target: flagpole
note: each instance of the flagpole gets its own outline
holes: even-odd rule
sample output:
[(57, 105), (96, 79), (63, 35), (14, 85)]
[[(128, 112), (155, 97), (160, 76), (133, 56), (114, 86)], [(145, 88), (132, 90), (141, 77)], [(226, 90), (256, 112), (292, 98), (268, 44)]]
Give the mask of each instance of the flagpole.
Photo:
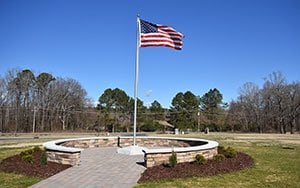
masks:
[(140, 19), (138, 14), (137, 17), (137, 25), (136, 42), (136, 54), (135, 71), (135, 77), (134, 94), (134, 123), (133, 140), (133, 145), (136, 146), (136, 133), (137, 115), (137, 108), (138, 90), (138, 78), (139, 60), (139, 54), (140, 36)]

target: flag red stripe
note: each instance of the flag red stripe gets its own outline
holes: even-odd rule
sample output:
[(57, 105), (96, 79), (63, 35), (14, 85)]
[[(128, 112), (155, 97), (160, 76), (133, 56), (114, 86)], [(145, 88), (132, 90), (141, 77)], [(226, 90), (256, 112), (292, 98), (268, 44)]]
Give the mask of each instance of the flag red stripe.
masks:
[(144, 42), (140, 44), (144, 45), (142, 44), (150, 45), (154, 44), (155, 45), (160, 45), (158, 44), (165, 45), (163, 44), (174, 46), (182, 47), (182, 44), (179, 44), (166, 41), (150, 41), (148, 42)]
[(164, 46), (166, 45), (176, 47), (174, 46), (178, 47), (182, 47), (182, 43), (176, 43), (168, 41), (158, 40), (154, 40), (152, 41), (141, 41), (140, 46), (140, 47), (151, 46), (157, 46), (161, 45)]
[(141, 42), (144, 43), (150, 42), (148, 43), (157, 42), (166, 42), (171, 44), (182, 45), (182, 42), (180, 41), (176, 41), (161, 39), (154, 39), (148, 40), (142, 39)]
[(149, 36), (141, 36), (141, 39), (147, 40), (156, 39), (163, 39), (171, 41), (182, 41), (181, 38), (173, 38), (167, 37), (161, 36), (163, 37), (157, 36), (153, 35), (155, 36), (147, 35)]
[(157, 29), (162, 30), (168, 32), (174, 32), (181, 35), (183, 38), (183, 34), (177, 31), (171, 27), (167, 26), (163, 26), (161, 25), (157, 27), (159, 28)]
[(146, 34), (141, 34), (141, 38), (147, 38), (156, 37), (169, 38), (175, 40), (175, 39), (182, 40), (182, 37), (176, 36), (171, 36), (167, 34), (161, 33), (150, 33)]
[(158, 29), (158, 32), (161, 33), (166, 34), (172, 36), (184, 37), (183, 36), (183, 35), (177, 32), (169, 32)]
[(172, 35), (168, 33), (162, 32), (158, 32), (160, 33), (148, 33), (144, 34), (146, 33), (141, 33), (141, 35), (139, 36), (143, 37), (141, 36), (145, 37), (143, 36), (147, 37), (145, 36), (159, 37), (174, 38), (178, 38), (176, 39), (182, 40), (182, 37), (179, 35)]
[(169, 45), (167, 44), (142, 44), (141, 47), (145, 47), (158, 46), (164, 46), (178, 50), (181, 50), (182, 48), (183, 47)]

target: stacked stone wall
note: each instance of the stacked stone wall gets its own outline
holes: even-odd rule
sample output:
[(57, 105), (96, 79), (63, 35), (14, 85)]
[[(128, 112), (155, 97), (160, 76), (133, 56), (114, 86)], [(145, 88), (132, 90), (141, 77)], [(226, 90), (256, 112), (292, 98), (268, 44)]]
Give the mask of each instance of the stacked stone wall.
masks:
[[(205, 158), (209, 159), (217, 154), (217, 147), (209, 149), (200, 149), (198, 150), (190, 149), (194, 146), (199, 146), (207, 144), (207, 142), (195, 139), (191, 139), (189, 140), (185, 139), (159, 138), (149, 138), (146, 137), (142, 138), (137, 138), (136, 141), (137, 145), (144, 147), (151, 150), (151, 148), (186, 148), (185, 151), (176, 152), (177, 158), (178, 163), (187, 162), (191, 162), (195, 160), (195, 155), (199, 154), (203, 155)], [(103, 138), (99, 137), (99, 138), (67, 140), (56, 145), (60, 146), (76, 148), (80, 148), (87, 149), (85, 148), (104, 147), (122, 147), (131, 146), (133, 143), (133, 139), (125, 137), (109, 137)], [(46, 148), (48, 156), (48, 161), (64, 164), (77, 165), (80, 163), (80, 151), (76, 152), (72, 152), (65, 150), (55, 150)], [(155, 153), (149, 152), (145, 152), (144, 158), (145, 160), (145, 166), (150, 167), (170, 162), (169, 161), (169, 158), (173, 152), (159, 152)]]
[[(217, 152), (217, 148), (213, 148), (213, 149), (202, 150), (196, 151), (175, 152), (177, 156), (177, 162), (180, 163), (187, 162), (191, 162), (195, 161), (195, 156), (198, 154), (202, 155), (207, 159), (212, 159), (213, 157), (214, 156), (218, 154)], [(172, 154), (172, 152), (168, 152), (170, 153), (146, 153), (144, 159), (145, 157), (145, 163), (146, 167), (150, 167), (159, 165), (164, 164), (168, 164), (169, 162), (169, 158)]]
[(47, 151), (47, 160), (53, 162), (61, 164), (68, 164), (73, 166), (75, 165), (79, 165), (80, 161), (80, 152), (73, 153), (69, 153), (56, 151)]
[[(136, 141), (137, 145), (140, 146), (149, 148), (153, 148), (172, 147), (188, 147), (190, 146), (189, 142), (181, 140), (175, 140), (163, 138), (154, 138), (156, 139), (150, 138), (137, 138)], [(121, 138), (120, 141), (119, 146), (122, 147), (131, 146), (133, 143), (133, 139), (131, 138)]]
[(94, 139), (78, 140), (74, 140), (65, 142), (60, 145), (67, 147), (82, 148), (87, 149), (85, 148), (103, 147), (117, 147), (118, 145), (118, 139), (116, 138), (102, 138), (104, 139), (98, 138), (100, 139)]

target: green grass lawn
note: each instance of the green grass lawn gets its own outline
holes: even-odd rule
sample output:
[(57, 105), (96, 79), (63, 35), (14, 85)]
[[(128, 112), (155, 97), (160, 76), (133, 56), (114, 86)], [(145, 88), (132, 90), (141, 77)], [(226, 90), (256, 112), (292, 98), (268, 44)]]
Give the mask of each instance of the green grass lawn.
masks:
[[(281, 139), (280, 139), (275, 135), (250, 135), (251, 139), (247, 139), (246, 135), (238, 134), (240, 135), (228, 134), (220, 134), (216, 135), (187, 135), (193, 137), (199, 137), (209, 139), (214, 139), (224, 146), (231, 146), (238, 150), (246, 153), (252, 156), (255, 160), (255, 165), (253, 168), (233, 173), (220, 175), (212, 177), (199, 178), (177, 179), (170, 181), (151, 182), (137, 185), (138, 188), (146, 187), (150, 188), (155, 187), (228, 187), (294, 187), (300, 187), (300, 146), (298, 142), (300, 139), (299, 135), (296, 136), (292, 135), (288, 135)], [(285, 142), (285, 140), (291, 140), (294, 142)]]
[(40, 181), (42, 179), (31, 177), (10, 173), (6, 173), (0, 172), (0, 184), (1, 188), (25, 188), (30, 186)]
[[(0, 172), (0, 187), (3, 188), (13, 188), (11, 187), (18, 188), (24, 188), (32, 185), (40, 181), (41, 180), (40, 178), (30, 177), (27, 176), (10, 173), (8, 173)], [(29, 148), (19, 148), (15, 149), (0, 149), (0, 161), (10, 156), (18, 154), (22, 151), (27, 149)]]
[[(245, 134), (217, 133), (213, 133), (209, 135), (197, 134), (182, 135), (185, 137), (189, 137), (209, 139), (218, 141), (222, 146), (233, 146), (236, 150), (244, 152), (252, 156), (255, 160), (255, 165), (253, 168), (233, 173), (220, 175), (212, 177), (198, 178), (178, 179), (170, 181), (152, 182), (137, 185), (136, 188), (147, 187), (189, 187), (234, 187), (277, 187), (300, 187), (300, 134), (291, 135), (289, 134), (284, 135), (274, 134)], [(11, 187), (27, 187), (40, 181), (42, 179), (9, 173), (0, 172), (0, 188)], [(29, 148), (20, 148), (16, 149), (0, 149), (0, 161), (7, 157), (17, 154)], [(157, 136), (166, 136), (164, 135), (154, 135)]]
[(0, 162), (4, 159), (10, 156), (12, 156), (20, 153), (20, 152), (25, 150), (29, 148), (8, 148), (6, 149), (0, 149)]

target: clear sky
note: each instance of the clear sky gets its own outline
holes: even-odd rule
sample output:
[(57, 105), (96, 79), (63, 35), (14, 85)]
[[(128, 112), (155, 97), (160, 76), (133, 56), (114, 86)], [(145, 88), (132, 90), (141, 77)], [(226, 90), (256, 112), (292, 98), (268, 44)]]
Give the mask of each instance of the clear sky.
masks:
[(106, 88), (113, 88), (118, 87), (126, 91), (129, 95), (133, 97), (136, 36), (136, 16), (139, 12), (142, 19), (152, 22), (171, 26), (185, 35), (183, 43), (183, 50), (179, 51), (163, 47), (140, 48), (140, 64), (139, 97), (146, 103), (156, 99), (165, 107), (169, 107), (172, 99), (177, 92), (190, 90), (197, 95), (201, 96), (211, 88), (217, 87), (224, 96), (224, 101), (228, 102), (237, 97), (239, 88), (246, 82), (253, 82), (262, 87), (265, 78), (273, 71), (282, 71), (288, 81), (300, 80), (300, 0), (186, 0), (182, 1), (166, 0), (153, 0), (149, 1), (135, 0), (107, 0), (0, 0), (0, 75), (13, 68), (30, 69), (38, 72), (48, 72), (60, 77), (69, 77), (78, 80), (87, 91), (89, 96), (96, 101)]

